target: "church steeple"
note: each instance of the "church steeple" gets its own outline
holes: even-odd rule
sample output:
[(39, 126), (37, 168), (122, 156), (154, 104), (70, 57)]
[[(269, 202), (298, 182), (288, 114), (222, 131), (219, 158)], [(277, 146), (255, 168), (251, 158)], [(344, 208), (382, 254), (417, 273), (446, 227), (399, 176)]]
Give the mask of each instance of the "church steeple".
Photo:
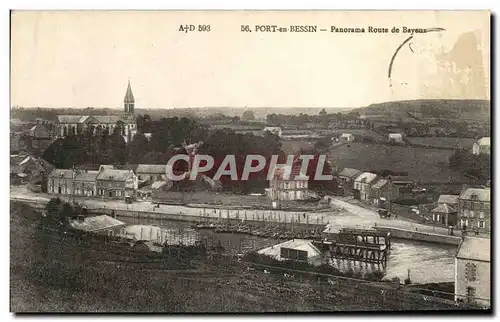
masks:
[(125, 114), (129, 115), (133, 115), (134, 114), (134, 110), (135, 100), (132, 91), (130, 83), (130, 81), (129, 79), (126, 93), (124, 99), (124, 110)]

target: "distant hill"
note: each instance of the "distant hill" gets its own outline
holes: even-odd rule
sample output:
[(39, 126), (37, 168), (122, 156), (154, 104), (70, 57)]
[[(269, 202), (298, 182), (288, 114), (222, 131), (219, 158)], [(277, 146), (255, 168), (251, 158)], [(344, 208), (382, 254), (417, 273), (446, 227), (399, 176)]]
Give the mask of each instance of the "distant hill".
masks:
[(365, 107), (352, 110), (359, 112), (362, 117), (372, 119), (388, 119), (412, 122), (416, 122), (434, 119), (452, 119), (468, 121), (486, 122), (490, 122), (490, 101), (486, 100), (462, 100), (440, 99), (434, 100), (420, 100), (398, 101), (373, 104)]

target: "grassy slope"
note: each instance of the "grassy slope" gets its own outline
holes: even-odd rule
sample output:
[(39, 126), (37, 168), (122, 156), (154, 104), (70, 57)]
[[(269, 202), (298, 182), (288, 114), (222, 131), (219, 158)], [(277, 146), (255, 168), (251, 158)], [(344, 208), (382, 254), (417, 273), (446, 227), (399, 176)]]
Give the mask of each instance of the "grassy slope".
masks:
[(490, 102), (483, 100), (413, 100), (409, 101), (402, 101), (388, 102), (376, 104), (372, 104), (366, 107), (355, 110), (370, 117), (375, 116), (383, 116), (393, 118), (401, 118), (407, 121), (416, 121), (408, 113), (420, 119), (425, 119), (440, 118), (447, 119), (474, 120), (488, 122), (490, 119)]
[(350, 167), (366, 171), (387, 169), (397, 172), (408, 172), (408, 176), (413, 180), (418, 180), (422, 182), (460, 182), (466, 179), (459, 173), (448, 168), (448, 159), (454, 151), (448, 150), (444, 150), (417, 148), (402, 146), (381, 145), (357, 143), (352, 144), (339, 146), (332, 149), (329, 154), (329, 158), (338, 168)]
[(407, 301), (399, 296), (395, 296), (382, 303), (379, 288), (357, 284), (341, 285), (335, 287), (308, 282), (281, 281), (274, 277), (260, 273), (249, 273), (238, 265), (206, 263), (199, 263), (196, 270), (172, 270), (174, 262), (166, 263), (137, 262), (141, 260), (138, 255), (118, 250), (116, 246), (107, 245), (86, 239), (82, 240), (52, 232), (48, 233), (37, 229), (37, 214), (28, 208), (11, 203), (11, 311), (20, 312), (227, 312), (373, 310), (430, 309), (429, 303)]

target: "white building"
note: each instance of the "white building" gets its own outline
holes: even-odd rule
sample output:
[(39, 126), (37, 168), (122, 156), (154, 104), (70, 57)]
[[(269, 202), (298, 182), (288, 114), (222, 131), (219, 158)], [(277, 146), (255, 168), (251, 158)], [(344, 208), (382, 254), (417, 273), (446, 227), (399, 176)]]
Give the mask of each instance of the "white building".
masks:
[(298, 239), (294, 239), (285, 242), (262, 249), (257, 252), (260, 254), (270, 256), (280, 261), (285, 260), (293, 260), (298, 261), (307, 262), (314, 265), (320, 265), (322, 262), (322, 253), (317, 247), (313, 245), (311, 240)]
[(282, 136), (282, 129), (279, 127), (265, 127), (263, 130), (264, 134), (266, 132), (271, 132), (271, 133), (280, 137)]
[(402, 143), (404, 142), (403, 137), (404, 136), (400, 133), (390, 133), (388, 136), (388, 141), (396, 143)]
[(465, 237), (459, 246), (455, 261), (455, 300), (467, 302), (473, 302), (487, 307), (491, 306), (490, 300), (491, 298), (491, 292), (490, 287), (491, 283), (490, 260), (490, 239), (473, 237)]
[(354, 180), (354, 189), (359, 191), (360, 193), (360, 199), (364, 201), (368, 201), (370, 200), (371, 192), (371, 186), (375, 181), (378, 177), (377, 174), (366, 172), (365, 172), (361, 174)]
[(343, 142), (353, 142), (354, 140), (355, 139), (353, 134), (347, 133), (343, 133), (339, 138), (340, 141)]
[(473, 143), (473, 153), (474, 155), (485, 154), (490, 154), (491, 145), (490, 141), (490, 137), (484, 137)]

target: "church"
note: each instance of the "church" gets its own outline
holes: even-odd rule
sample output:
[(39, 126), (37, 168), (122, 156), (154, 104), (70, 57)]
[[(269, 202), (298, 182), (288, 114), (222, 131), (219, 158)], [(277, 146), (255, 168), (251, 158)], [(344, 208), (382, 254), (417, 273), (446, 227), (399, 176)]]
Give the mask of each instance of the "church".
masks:
[(94, 134), (96, 134), (99, 128), (108, 132), (108, 134), (112, 134), (117, 124), (121, 124), (122, 135), (126, 143), (130, 142), (137, 132), (137, 127), (134, 109), (135, 107), (135, 100), (129, 80), (123, 103), (124, 105), (124, 115), (57, 115), (56, 132), (58, 137), (65, 137), (71, 135), (83, 134), (91, 128)]

